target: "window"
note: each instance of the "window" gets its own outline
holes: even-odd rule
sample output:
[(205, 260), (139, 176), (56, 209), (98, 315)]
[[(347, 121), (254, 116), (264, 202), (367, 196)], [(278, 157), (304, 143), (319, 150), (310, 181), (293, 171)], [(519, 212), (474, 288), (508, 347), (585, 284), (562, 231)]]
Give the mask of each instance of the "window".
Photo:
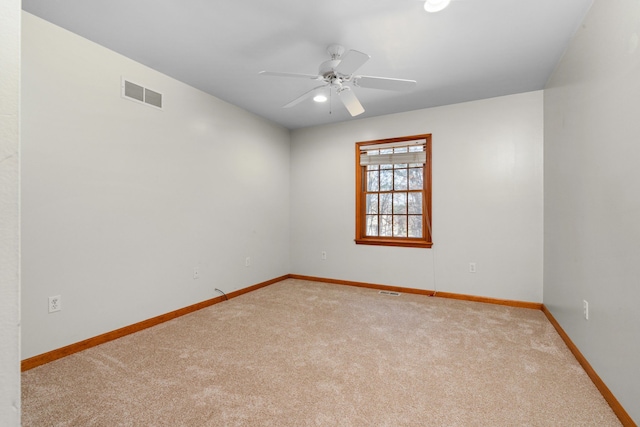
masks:
[(362, 244), (417, 247), (431, 247), (431, 134), (420, 135), (356, 143), (356, 244)]

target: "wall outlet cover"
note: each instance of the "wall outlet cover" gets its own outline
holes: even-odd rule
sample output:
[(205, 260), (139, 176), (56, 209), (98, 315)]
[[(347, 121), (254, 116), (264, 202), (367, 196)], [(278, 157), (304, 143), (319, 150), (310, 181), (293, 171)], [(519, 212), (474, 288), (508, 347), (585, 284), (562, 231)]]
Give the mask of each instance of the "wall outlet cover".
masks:
[(61, 297), (62, 296), (59, 295), (55, 296), (50, 296), (48, 299), (48, 312), (51, 313), (56, 312), (61, 310)]

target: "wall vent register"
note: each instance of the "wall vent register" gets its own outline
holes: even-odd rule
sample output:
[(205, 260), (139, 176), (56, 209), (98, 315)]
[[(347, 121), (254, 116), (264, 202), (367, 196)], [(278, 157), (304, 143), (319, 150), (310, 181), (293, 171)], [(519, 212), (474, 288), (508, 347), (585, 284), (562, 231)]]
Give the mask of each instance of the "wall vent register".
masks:
[(379, 291), (379, 294), (383, 295), (392, 296), (398, 296), (402, 295), (398, 292), (392, 291), (387, 291), (381, 290), (383, 291)]
[(149, 89), (125, 79), (122, 77), (122, 96), (127, 99), (137, 102), (143, 103), (157, 108), (162, 109), (162, 99), (163, 95), (160, 93)]

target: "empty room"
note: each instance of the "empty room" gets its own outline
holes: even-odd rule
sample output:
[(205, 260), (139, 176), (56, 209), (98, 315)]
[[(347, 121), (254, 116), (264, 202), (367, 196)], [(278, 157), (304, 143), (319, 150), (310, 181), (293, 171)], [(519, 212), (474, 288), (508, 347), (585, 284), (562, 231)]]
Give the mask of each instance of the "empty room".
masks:
[(2, 152), (0, 158), (1, 243), (0, 356), (0, 424), (9, 426), (635, 426), (640, 419), (640, 298), (640, 167), (640, 0), (503, 0), (203, 1), (10, 0), (0, 6)]

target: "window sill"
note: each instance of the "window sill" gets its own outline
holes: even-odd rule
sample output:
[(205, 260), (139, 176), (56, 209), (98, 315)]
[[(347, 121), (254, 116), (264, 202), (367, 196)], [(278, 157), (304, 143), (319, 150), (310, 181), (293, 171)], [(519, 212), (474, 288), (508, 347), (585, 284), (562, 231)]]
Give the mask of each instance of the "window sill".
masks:
[(356, 244), (370, 245), (387, 246), (409, 247), (422, 248), (430, 248), (433, 246), (433, 242), (428, 242), (423, 240), (401, 239), (403, 240), (398, 239), (370, 238), (358, 238), (354, 240)]

